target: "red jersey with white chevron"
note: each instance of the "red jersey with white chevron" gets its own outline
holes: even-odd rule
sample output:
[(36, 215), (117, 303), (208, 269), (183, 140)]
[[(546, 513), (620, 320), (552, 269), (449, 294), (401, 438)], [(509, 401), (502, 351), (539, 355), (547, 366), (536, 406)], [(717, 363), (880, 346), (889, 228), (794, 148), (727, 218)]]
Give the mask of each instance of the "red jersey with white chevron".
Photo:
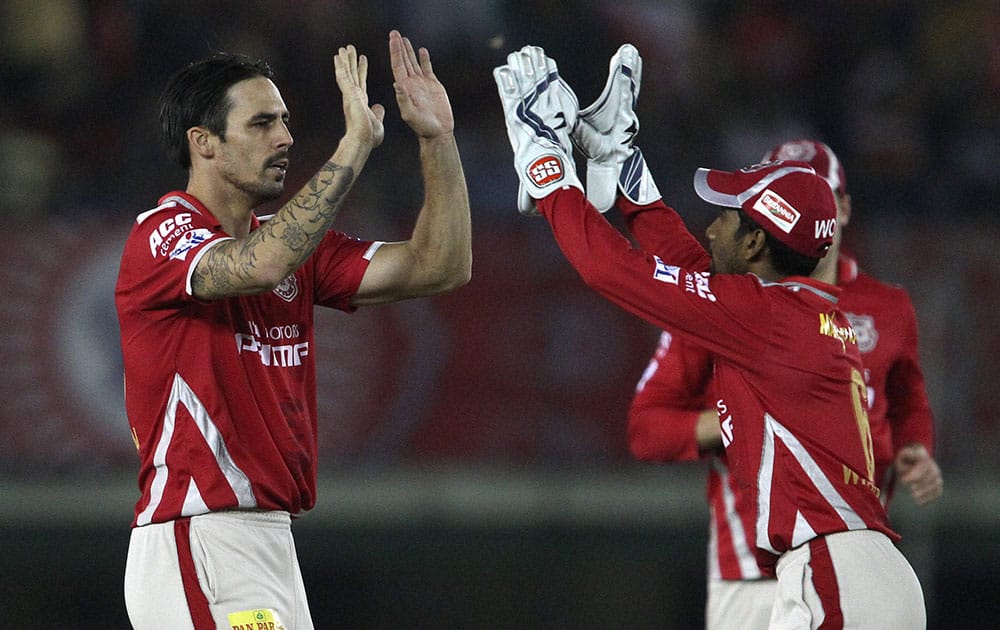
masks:
[[(294, 514), (313, 507), (316, 495), (317, 425), (313, 323), (314, 303), (351, 312), (350, 300), (359, 285), (377, 243), (361, 242), (331, 230), (308, 261), (271, 292), (207, 302), (192, 297), (190, 276), (201, 255), (228, 237), (212, 214), (194, 197), (178, 190), (163, 197), (157, 207), (139, 216), (125, 244), (115, 292), (124, 362), (126, 410), (140, 458), (139, 485), (142, 494), (136, 505), (135, 526), (230, 508), (284, 510)], [(252, 218), (252, 230), (260, 226), (256, 218)]]
[(894, 538), (874, 482), (874, 464), (861, 359), (853, 329), (836, 305), (840, 289), (808, 278), (788, 278), (779, 283), (764, 281), (752, 275), (708, 274), (709, 256), (675, 213), (660, 202), (639, 208), (620, 196), (618, 206), (624, 215), (660, 213), (667, 220), (657, 221), (664, 245), (658, 256), (637, 249), (588, 204), (579, 190), (568, 187), (539, 200), (538, 207), (549, 222), (564, 254), (591, 287), (616, 304), (651, 323), (685, 336), (715, 356), (716, 406), (733, 480), (757, 507), (753, 537), (765, 565), (781, 553), (822, 534), (870, 528)]
[[(712, 406), (712, 356), (698, 345), (665, 331), (636, 390), (629, 414), (629, 446), (638, 458), (649, 461), (687, 461), (707, 454), (711, 459), (707, 491), (711, 515), (708, 566), (710, 579), (753, 579), (765, 576), (756, 564), (752, 546), (756, 508), (731, 478), (722, 453), (700, 454), (694, 437), (698, 413)], [(933, 421), (917, 357), (916, 321), (911, 302), (903, 289), (886, 285), (859, 271), (855, 260), (842, 254), (838, 262), (838, 285), (843, 288), (839, 305), (855, 328), (863, 358), (870, 407), (869, 414), (876, 461), (876, 480), (880, 481), (883, 503), (887, 503), (891, 490), (888, 473), (897, 448), (916, 441), (933, 453)], [(630, 225), (643, 247), (659, 249), (661, 232), (650, 225), (658, 213), (649, 213), (644, 224)]]

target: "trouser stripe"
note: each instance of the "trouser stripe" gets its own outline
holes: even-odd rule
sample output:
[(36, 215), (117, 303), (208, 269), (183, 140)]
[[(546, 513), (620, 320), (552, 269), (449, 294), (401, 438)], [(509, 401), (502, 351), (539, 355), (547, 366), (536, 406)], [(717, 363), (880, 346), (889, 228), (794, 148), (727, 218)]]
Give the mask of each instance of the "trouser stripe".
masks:
[(831, 555), (825, 537), (820, 536), (809, 541), (810, 557), (809, 563), (812, 570), (813, 587), (818, 595), (825, 614), (824, 619), (818, 630), (842, 630), (844, 626), (844, 620), (840, 602), (839, 586)]
[(174, 527), (180, 572), (185, 595), (195, 630), (215, 630), (216, 626), (210, 610), (208, 601), (200, 586), (191, 551), (190, 538), (190, 518), (181, 518), (174, 521)]

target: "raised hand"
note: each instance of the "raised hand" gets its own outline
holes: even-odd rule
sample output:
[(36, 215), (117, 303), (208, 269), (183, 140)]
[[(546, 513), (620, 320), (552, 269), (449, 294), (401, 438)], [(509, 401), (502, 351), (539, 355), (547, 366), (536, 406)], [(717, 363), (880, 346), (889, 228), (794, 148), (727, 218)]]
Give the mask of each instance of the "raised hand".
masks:
[(396, 30), (392, 30), (389, 35), (389, 45), (395, 92), (402, 119), (422, 138), (434, 138), (454, 131), (454, 117), (446, 91), (433, 72), (429, 52), (424, 48), (419, 48), (419, 58), (408, 38), (404, 37)]
[(380, 145), (384, 137), (383, 121), (385, 113), (384, 107), (379, 104), (370, 105), (367, 90), (368, 61), (365, 55), (358, 55), (353, 44), (340, 48), (334, 62), (336, 81), (342, 93), (346, 129), (345, 136), (352, 136), (374, 148)]

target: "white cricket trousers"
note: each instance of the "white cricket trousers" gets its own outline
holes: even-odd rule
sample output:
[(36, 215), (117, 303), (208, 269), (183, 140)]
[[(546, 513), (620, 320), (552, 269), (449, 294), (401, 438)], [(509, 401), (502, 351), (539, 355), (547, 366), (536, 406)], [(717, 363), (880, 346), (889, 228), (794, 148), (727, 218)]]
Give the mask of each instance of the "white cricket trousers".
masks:
[(728, 580), (709, 578), (707, 588), (707, 598), (705, 626), (706, 630), (768, 630), (777, 584), (776, 579)]
[(290, 516), (285, 512), (224, 511), (138, 527), (132, 530), (125, 572), (124, 589), (127, 612), (135, 630), (185, 629), (198, 630), (231, 630), (260, 629), (313, 630), (312, 623), (290, 526)]
[(858, 530), (820, 536), (797, 548), (784, 553), (777, 562), (777, 589), (770, 624), (771, 628), (783, 630), (923, 630), (926, 626), (926, 613), (922, 591), (917, 576), (903, 555), (885, 534), (870, 530)]

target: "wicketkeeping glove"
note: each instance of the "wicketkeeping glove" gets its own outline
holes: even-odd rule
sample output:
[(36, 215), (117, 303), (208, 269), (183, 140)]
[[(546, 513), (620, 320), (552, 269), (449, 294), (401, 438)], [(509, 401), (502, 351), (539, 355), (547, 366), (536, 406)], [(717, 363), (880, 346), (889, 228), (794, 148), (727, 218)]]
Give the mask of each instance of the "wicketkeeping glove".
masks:
[(572, 156), (571, 130), (576, 125), (579, 105), (575, 94), (559, 76), (555, 61), (547, 57), (541, 47), (527, 46), (507, 56), (507, 64), (495, 68), (493, 72), (503, 107), (508, 134), (514, 153), (514, 166), (520, 181), (517, 202), (519, 212), (526, 215), (538, 215), (534, 202), (558, 189), (570, 186), (583, 190)]
[(610, 60), (608, 78), (602, 93), (596, 101), (579, 112), (579, 121), (572, 133), (572, 141), (587, 158), (587, 197), (599, 211), (604, 212), (613, 206), (619, 188), (632, 201), (640, 205), (647, 205), (661, 196), (644, 161), (641, 152), (633, 143), (639, 128), (639, 120), (635, 110), (640, 90), (642, 75), (642, 58), (632, 44), (623, 44)]

